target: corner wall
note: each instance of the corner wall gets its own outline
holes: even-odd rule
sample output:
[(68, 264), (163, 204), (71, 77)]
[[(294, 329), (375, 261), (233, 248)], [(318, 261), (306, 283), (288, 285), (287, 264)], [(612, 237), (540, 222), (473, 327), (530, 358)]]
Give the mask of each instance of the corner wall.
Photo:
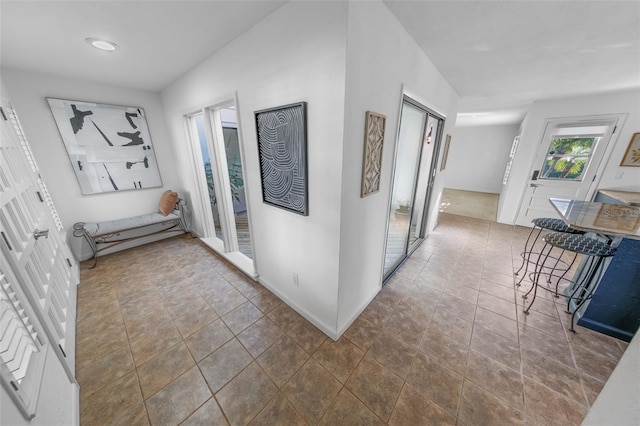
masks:
[(605, 94), (541, 101), (534, 103), (524, 120), (518, 149), (515, 155), (509, 180), (502, 190), (498, 212), (498, 223), (515, 224), (522, 196), (528, 185), (534, 159), (544, 131), (545, 120), (551, 118), (614, 114), (628, 114), (624, 125), (617, 129), (612, 138), (613, 148), (609, 157), (602, 158), (605, 165), (600, 177), (599, 188), (640, 192), (640, 167), (620, 167), (619, 165), (633, 133), (640, 131), (640, 90), (629, 90)]
[[(175, 166), (181, 171), (181, 184), (195, 194), (193, 167), (186, 149), (188, 142), (185, 132), (185, 115), (232, 97), (236, 91), (238, 99), (238, 113), (245, 177), (245, 185), (256, 264), (261, 282), (329, 335), (335, 336), (338, 284), (338, 258), (340, 234), (340, 197), (343, 137), (347, 6), (345, 2), (289, 2), (283, 6), (165, 89), (162, 96), (171, 137), (176, 146)], [(307, 140), (309, 215), (305, 217), (263, 203), (254, 111), (299, 102), (307, 101)], [(293, 286), (293, 272), (298, 274), (300, 286)]]
[[(340, 335), (380, 290), (395, 148), (403, 85), (416, 99), (446, 117), (443, 136), (452, 133), (457, 109), (458, 96), (385, 5), (379, 1), (360, 2), (351, 0), (349, 7), (344, 128), (342, 195), (340, 225), (340, 287), (338, 297), (338, 335)], [(368, 110), (386, 115), (386, 120), (380, 191), (364, 198), (360, 197), (365, 116)], [(444, 171), (438, 173), (433, 190), (430, 220), (433, 224), (438, 212), (436, 208), (442, 188)]]
[(513, 140), (518, 133), (519, 125), (501, 125), (462, 127), (457, 127), (451, 141), (447, 162), (448, 166), (446, 181), (443, 185), (447, 188), (497, 194), (501, 193), (504, 172)]
[[(151, 213), (156, 210), (162, 193), (167, 189), (182, 190), (178, 185), (178, 173), (174, 166), (174, 150), (167, 129), (159, 93), (87, 82), (50, 75), (2, 68), (2, 77), (14, 108), (17, 113), (34, 156), (65, 228), (70, 230), (75, 222), (86, 222), (110, 220)], [(82, 194), (63, 142), (46, 99), (48, 97), (120, 105), (142, 107), (145, 111), (163, 186), (156, 188), (88, 195)]]

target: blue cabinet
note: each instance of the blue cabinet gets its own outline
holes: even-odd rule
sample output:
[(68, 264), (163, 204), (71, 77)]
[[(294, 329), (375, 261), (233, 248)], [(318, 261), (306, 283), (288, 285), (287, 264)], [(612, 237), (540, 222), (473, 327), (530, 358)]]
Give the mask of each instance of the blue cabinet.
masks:
[[(591, 300), (578, 322), (580, 325), (629, 342), (640, 326), (640, 240), (623, 238), (618, 246), (617, 251), (602, 276)], [(596, 196), (596, 201), (624, 204), (601, 193)]]
[(629, 342), (640, 326), (640, 240), (623, 239), (600, 281), (591, 301), (577, 324)]

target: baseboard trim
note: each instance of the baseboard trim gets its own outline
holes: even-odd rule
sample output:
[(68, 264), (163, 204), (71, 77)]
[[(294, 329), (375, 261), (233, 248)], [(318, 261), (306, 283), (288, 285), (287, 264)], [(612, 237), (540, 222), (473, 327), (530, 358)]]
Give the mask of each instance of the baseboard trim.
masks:
[[(366, 300), (366, 302), (352, 315), (348, 321), (341, 326), (339, 326), (337, 330), (337, 334), (338, 338), (341, 337), (362, 313), (378, 294), (381, 291), (382, 287), (380, 287), (377, 292), (376, 292)], [(336, 340), (338, 339), (333, 339)]]
[(300, 306), (268, 282), (259, 276), (257, 281), (273, 293), (286, 304), (323, 332), (334, 341), (338, 340), (339, 336), (336, 332), (336, 329), (331, 327)]

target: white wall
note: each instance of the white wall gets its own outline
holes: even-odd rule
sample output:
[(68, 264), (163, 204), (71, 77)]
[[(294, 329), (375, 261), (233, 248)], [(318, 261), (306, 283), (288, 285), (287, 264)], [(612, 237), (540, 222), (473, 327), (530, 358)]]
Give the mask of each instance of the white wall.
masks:
[(545, 120), (551, 118), (612, 114), (628, 114), (622, 128), (618, 128), (612, 137), (613, 149), (610, 156), (602, 160), (606, 163), (598, 188), (624, 190), (640, 192), (640, 167), (620, 167), (619, 164), (631, 138), (632, 134), (640, 130), (640, 90), (628, 90), (614, 93), (541, 101), (534, 103), (523, 122), (520, 141), (514, 160), (509, 180), (502, 190), (498, 210), (498, 222), (511, 224), (515, 223), (521, 198), (529, 181), (529, 174), (532, 169), (532, 163), (544, 131)]
[[(387, 219), (402, 89), (403, 83), (413, 96), (447, 118), (443, 134), (452, 133), (455, 120), (458, 97), (454, 91), (382, 2), (349, 2), (349, 15), (344, 132), (342, 195), (340, 230), (340, 280), (338, 326), (338, 334), (342, 333), (380, 289), (381, 282)], [(380, 191), (364, 198), (360, 197), (365, 114), (368, 109), (387, 116), (383, 152), (381, 184)], [(442, 187), (442, 173), (438, 173), (431, 202), (431, 212), (437, 216), (437, 204)]]
[(519, 125), (501, 125), (462, 127), (456, 127), (455, 132), (452, 137), (447, 162), (447, 174), (444, 187), (454, 189), (499, 194), (502, 188), (502, 180), (513, 140), (518, 133)]
[[(171, 137), (177, 146), (175, 163), (180, 171), (183, 186), (195, 193), (191, 159), (185, 149), (187, 142), (183, 116), (237, 92), (239, 126), (242, 142), (246, 194), (249, 207), (251, 232), (255, 248), (255, 259), (260, 281), (328, 334), (335, 335), (338, 285), (338, 260), (340, 232), (340, 198), (344, 109), (344, 84), (346, 41), (346, 2), (292, 2), (286, 4), (161, 92)], [(309, 215), (305, 217), (262, 203), (254, 111), (301, 101), (307, 101)], [(292, 275), (295, 271), (299, 276), (299, 288), (292, 284)]]
[[(49, 75), (2, 68), (2, 78), (44, 179), (65, 228), (70, 229), (75, 222), (89, 222), (115, 219), (156, 212), (161, 193), (167, 189), (181, 190), (178, 186), (178, 173), (175, 167), (173, 148), (168, 134), (160, 97), (158, 93), (86, 82)], [(145, 112), (164, 187), (89, 195), (82, 194), (60, 135), (47, 102), (46, 97), (130, 106), (142, 107)]]

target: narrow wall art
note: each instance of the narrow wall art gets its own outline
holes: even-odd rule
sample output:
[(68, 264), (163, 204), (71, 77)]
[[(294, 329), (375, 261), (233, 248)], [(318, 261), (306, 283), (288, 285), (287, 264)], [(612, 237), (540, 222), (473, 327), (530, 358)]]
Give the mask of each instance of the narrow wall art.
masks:
[(451, 140), (451, 135), (447, 134), (445, 140), (441, 162), (440, 171), (444, 170), (446, 167)]
[(306, 114), (306, 101), (294, 104), (287, 105), (255, 112), (263, 198), (263, 202), (306, 216), (308, 215), (307, 149)]
[(362, 171), (361, 194), (361, 198), (379, 191), (380, 185), (381, 168), (386, 116), (370, 111), (366, 111), (364, 146)]
[(162, 186), (160, 175), (143, 108), (141, 108), (47, 98), (49, 104), (83, 194), (92, 194), (128, 190), (142, 189)]

